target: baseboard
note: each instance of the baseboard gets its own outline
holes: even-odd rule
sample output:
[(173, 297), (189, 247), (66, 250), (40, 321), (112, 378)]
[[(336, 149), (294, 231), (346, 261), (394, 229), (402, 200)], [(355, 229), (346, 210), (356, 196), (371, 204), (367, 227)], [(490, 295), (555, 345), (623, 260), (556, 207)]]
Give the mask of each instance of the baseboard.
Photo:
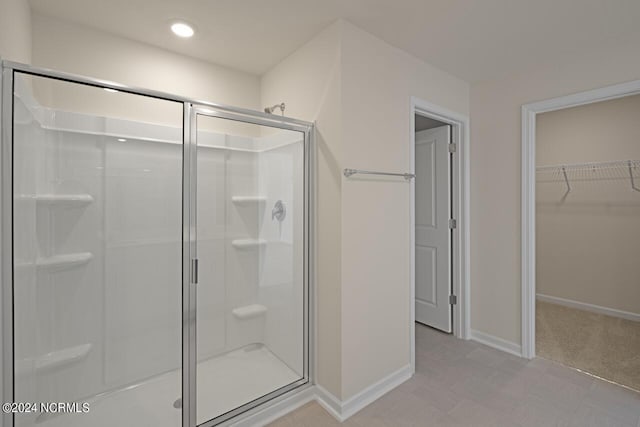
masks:
[(640, 321), (640, 314), (605, 307), (582, 302), (562, 298), (543, 294), (537, 294), (535, 299), (542, 301), (556, 304), (568, 307), (596, 313), (625, 319), (635, 321)]
[(406, 366), (377, 382), (344, 402), (322, 387), (318, 385), (308, 387), (271, 405), (264, 409), (260, 410), (230, 424), (222, 424), (235, 427), (247, 427), (264, 426), (284, 416), (305, 404), (314, 400), (340, 422), (344, 422), (350, 417), (365, 407), (410, 378), (412, 374), (410, 364)]
[(522, 357), (522, 348), (520, 344), (517, 344), (489, 334), (475, 330), (471, 330), (471, 339), (475, 341), (496, 349), (507, 353)]
[(381, 397), (407, 380), (412, 376), (411, 365), (406, 366), (391, 374), (350, 398), (343, 402), (332, 394), (320, 386), (316, 386), (316, 401), (340, 422), (344, 422), (350, 417), (358, 412), (365, 407)]
[(293, 411), (309, 402), (316, 400), (316, 386), (310, 386), (298, 392), (276, 401), (267, 407), (244, 417), (239, 420), (235, 420), (230, 424), (223, 423), (223, 426), (226, 425), (234, 427), (261, 427), (273, 422), (278, 419)]
[(376, 400), (406, 381), (412, 376), (412, 370), (410, 365), (407, 365), (391, 374), (345, 401), (342, 406), (342, 415), (345, 420)]
[(319, 404), (337, 420), (341, 422), (345, 421), (342, 415), (342, 408), (343, 406), (341, 401), (331, 393), (319, 385), (316, 385), (316, 392), (315, 399), (317, 402)]

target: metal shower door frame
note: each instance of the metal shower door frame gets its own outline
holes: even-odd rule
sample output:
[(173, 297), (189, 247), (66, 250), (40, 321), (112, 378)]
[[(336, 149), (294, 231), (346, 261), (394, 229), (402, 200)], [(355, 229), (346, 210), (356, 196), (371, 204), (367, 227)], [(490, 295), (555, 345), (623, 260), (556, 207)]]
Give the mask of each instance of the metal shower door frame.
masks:
[[(185, 146), (185, 150), (190, 150), (189, 159), (189, 195), (190, 203), (188, 217), (190, 218), (189, 253), (188, 265), (193, 266), (197, 258), (197, 157), (197, 117), (202, 116), (225, 119), (285, 130), (301, 132), (304, 137), (304, 223), (304, 264), (303, 273), (304, 281), (303, 338), (304, 354), (303, 359), (304, 373), (302, 378), (288, 385), (263, 396), (222, 415), (198, 425), (199, 427), (209, 427), (226, 424), (226, 422), (263, 404), (300, 387), (311, 384), (310, 345), (311, 341), (310, 318), (311, 314), (310, 295), (310, 273), (309, 252), (311, 227), (310, 205), (311, 201), (311, 153), (313, 124), (301, 122), (283, 122), (277, 115), (275, 120), (269, 115), (267, 120), (263, 117), (230, 111), (220, 108), (213, 108), (205, 104), (185, 104), (185, 112), (190, 111), (189, 123), (185, 127), (185, 135), (189, 132), (190, 137)], [(189, 314), (189, 336), (193, 336), (188, 361), (189, 382), (190, 392), (195, 395), (197, 378), (197, 352), (196, 345), (197, 313), (196, 309), (197, 299), (197, 286), (192, 279), (189, 286), (189, 295), (183, 296), (190, 301)], [(192, 398), (188, 410), (191, 421), (196, 419), (196, 400)], [(198, 424), (191, 423), (190, 427)]]
[[(13, 70), (5, 68), (2, 62), (1, 72), (0, 97), (0, 136), (1, 140), (0, 155), (0, 177), (1, 181), (0, 208), (0, 240), (1, 254), (0, 267), (2, 284), (1, 299), (2, 344), (0, 357), (2, 358), (2, 387), (1, 392), (3, 402), (14, 402), (14, 377), (13, 373), (14, 365), (13, 349), (14, 345), (13, 334), (13, 205), (13, 151), (12, 147), (13, 131), (13, 101), (14, 75)], [(0, 418), (2, 426), (13, 427), (14, 414), (2, 412)]]
[[(183, 132), (182, 257), (182, 396), (183, 402), (182, 427), (196, 427), (196, 353), (196, 308), (197, 288), (194, 275), (193, 262), (197, 260), (196, 245), (196, 188), (197, 137), (196, 118), (198, 114), (289, 130), (298, 131), (304, 134), (304, 302), (304, 374), (302, 379), (253, 401), (199, 426), (208, 427), (235, 422), (240, 415), (256, 413), (266, 402), (313, 385), (313, 350), (314, 336), (311, 323), (314, 314), (312, 300), (312, 284), (313, 270), (311, 241), (315, 222), (313, 213), (315, 152), (313, 143), (314, 127), (313, 123), (287, 117), (273, 115), (262, 112), (187, 98), (158, 91), (124, 85), (110, 81), (86, 77), (3, 60), (0, 59), (0, 175), (1, 179), (0, 190), (0, 247), (2, 251), (0, 262), (1, 288), (1, 362), (2, 372), (0, 388), (3, 402), (14, 402), (14, 374), (13, 253), (13, 130), (14, 76), (16, 72), (79, 84), (182, 103), (183, 107)], [(2, 413), (0, 419), (4, 427), (14, 427), (14, 415)]]

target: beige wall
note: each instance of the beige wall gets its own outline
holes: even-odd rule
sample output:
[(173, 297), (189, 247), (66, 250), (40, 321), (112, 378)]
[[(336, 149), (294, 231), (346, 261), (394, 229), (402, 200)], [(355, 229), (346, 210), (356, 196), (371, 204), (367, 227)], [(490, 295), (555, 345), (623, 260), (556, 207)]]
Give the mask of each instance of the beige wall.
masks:
[[(561, 202), (566, 184), (545, 173), (537, 173), (536, 252), (536, 289), (537, 293), (634, 313), (640, 314), (640, 265), (637, 261), (637, 255), (640, 251), (640, 192), (633, 191), (627, 170), (623, 168), (614, 171), (586, 172), (571, 180), (572, 192)], [(638, 95), (538, 115), (536, 127), (536, 160), (538, 166), (633, 159), (640, 160), (640, 96)], [(600, 177), (600, 179), (586, 181), (578, 179)]]
[(317, 170), (316, 215), (317, 227), (315, 248), (316, 252), (317, 340), (317, 382), (337, 397), (341, 397), (342, 368), (341, 361), (341, 252), (341, 172), (342, 158), (341, 51), (343, 23), (338, 22), (322, 32), (263, 76), (261, 82), (262, 103), (267, 106), (285, 101), (288, 116), (316, 122), (316, 164)]
[(30, 8), (27, 0), (2, 0), (0, 3), (0, 57), (4, 59), (28, 64), (31, 63), (31, 19)]
[(468, 112), (468, 87), (466, 83), (420, 61), (346, 22), (339, 21), (268, 73), (262, 80), (263, 104), (286, 101), (288, 114), (308, 120), (317, 120), (318, 140), (318, 264), (317, 281), (318, 303), (318, 383), (344, 401), (410, 363), (409, 319), (410, 315), (410, 272), (409, 185), (403, 180), (364, 180), (344, 178), (341, 170), (346, 167), (403, 171), (410, 170), (410, 97), (416, 96), (463, 114)]
[(536, 121), (536, 165), (541, 166), (557, 164), (611, 161), (627, 159), (640, 159), (640, 94), (601, 102), (539, 114)]
[[(260, 100), (259, 77), (167, 51), (159, 48), (41, 15), (35, 14), (33, 18), (33, 65), (113, 81), (127, 85), (151, 89), (196, 99), (260, 110)], [(77, 104), (77, 99), (66, 96), (58, 96), (53, 95), (57, 102), (62, 102), (67, 97), (72, 102)], [(100, 99), (100, 108), (105, 108), (105, 102)], [(57, 107), (64, 108), (64, 104)]]
[[(410, 316), (410, 187), (404, 179), (347, 179), (342, 176), (342, 310), (343, 398), (348, 398), (410, 363), (410, 336), (408, 328)], [(414, 96), (462, 114), (468, 114), (469, 90), (468, 84), (411, 56), (352, 25), (346, 25), (342, 45), (343, 78), (343, 167), (399, 172), (411, 171), (410, 98)]]
[(626, 42), (621, 40), (615, 49), (582, 51), (553, 64), (543, 64), (526, 72), (501, 79), (471, 84), (471, 254), (472, 328), (519, 345), (521, 340), (521, 211), (521, 136), (520, 113), (522, 104), (542, 100), (640, 78), (640, 57), (633, 39)]

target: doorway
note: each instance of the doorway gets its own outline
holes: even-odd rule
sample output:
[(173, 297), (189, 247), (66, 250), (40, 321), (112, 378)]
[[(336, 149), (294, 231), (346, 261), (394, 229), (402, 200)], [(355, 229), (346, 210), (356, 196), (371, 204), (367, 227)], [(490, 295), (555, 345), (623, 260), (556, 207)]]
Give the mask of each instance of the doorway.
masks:
[(529, 358), (540, 356), (637, 390), (640, 384), (637, 355), (640, 350), (640, 311), (637, 278), (639, 274), (635, 255), (639, 250), (640, 187), (636, 185), (640, 170), (640, 153), (637, 142), (640, 129), (636, 121), (640, 108), (640, 80), (523, 106), (523, 343), (523, 354)]
[(640, 125), (637, 119), (640, 114), (640, 95), (635, 95), (539, 114), (536, 126), (536, 343), (537, 355), (636, 389), (640, 389), (640, 362), (637, 358), (640, 348), (640, 289), (637, 284), (640, 271), (635, 254), (640, 253), (640, 188), (634, 184), (640, 177)]
[(468, 117), (416, 98), (412, 98), (411, 111), (411, 159), (416, 177), (412, 183), (411, 214), (411, 277), (412, 281), (410, 334), (411, 342), (411, 364), (415, 371), (415, 321), (462, 339), (469, 339), (469, 230)]

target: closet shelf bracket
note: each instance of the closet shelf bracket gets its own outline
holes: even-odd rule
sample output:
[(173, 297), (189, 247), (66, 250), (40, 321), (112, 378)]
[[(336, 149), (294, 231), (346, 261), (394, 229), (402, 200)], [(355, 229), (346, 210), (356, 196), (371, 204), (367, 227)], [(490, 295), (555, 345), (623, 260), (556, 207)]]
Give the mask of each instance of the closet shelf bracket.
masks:
[(564, 195), (562, 196), (561, 201), (564, 202), (566, 198), (572, 190), (567, 174), (565, 166), (564, 166), (561, 168), (566, 185), (567, 189)]
[(640, 188), (639, 188), (636, 186), (633, 174), (633, 170), (634, 162), (630, 160), (628, 162), (628, 168), (631, 185), (632, 189), (636, 191), (640, 192)]

